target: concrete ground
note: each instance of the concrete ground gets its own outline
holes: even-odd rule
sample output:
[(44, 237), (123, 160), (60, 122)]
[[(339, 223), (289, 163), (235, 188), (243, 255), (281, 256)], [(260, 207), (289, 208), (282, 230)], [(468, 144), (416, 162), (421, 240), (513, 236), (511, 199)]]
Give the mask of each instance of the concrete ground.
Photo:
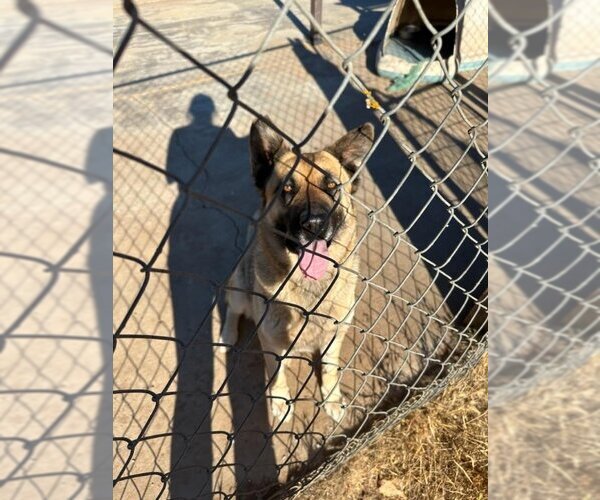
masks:
[[(223, 315), (219, 290), (244, 248), (247, 224), (259, 201), (250, 177), (247, 138), (253, 116), (228, 100), (225, 88), (139, 26), (117, 69), (114, 94), (114, 147), (147, 162), (146, 166), (117, 154), (114, 159), (114, 324), (119, 334), (114, 355), (114, 470), (116, 498), (237, 496), (260, 497), (277, 485), (298, 477), (321, 460), (323, 453), (356, 442), (355, 436), (378, 415), (409, 396), (420, 396), (418, 382), (427, 368), (429, 377), (439, 374), (450, 352), (462, 353), (459, 334), (472, 301), (466, 303), (460, 288), (473, 289), (476, 297), (486, 289), (484, 256), (471, 240), (464, 240), (458, 221), (450, 218), (446, 204), (434, 196), (428, 177), (439, 180), (438, 188), (464, 225), (478, 219), (487, 205), (487, 176), (483, 175), (480, 155), (469, 145), (469, 127), (456, 110), (447, 116), (454, 102), (442, 84), (420, 88), (393, 118), (390, 130), (369, 162), (359, 195), (362, 274), (371, 279), (359, 286), (357, 313), (343, 350), (342, 390), (350, 403), (343, 420), (337, 426), (314, 404), (320, 400), (315, 377), (306, 360), (296, 360), (287, 376), (294, 396), (299, 398), (292, 421), (281, 426), (272, 420), (265, 394), (264, 361), (251, 324), (244, 324), (242, 339), (250, 340), (250, 349), (224, 356), (214, 348)], [(305, 138), (343, 81), (334, 53), (322, 44), (317, 51), (305, 42), (306, 22), (296, 8), (284, 19), (238, 94), (240, 100), (270, 118), (296, 141)], [(138, 2), (141, 16), (229, 83), (239, 80), (278, 13), (277, 2), (258, 1), (246, 2)], [(357, 48), (375, 22), (382, 8), (348, 1), (325, 2), (323, 25), (345, 53)], [(348, 86), (309, 143), (307, 150), (327, 146), (347, 130), (368, 121), (382, 129), (374, 112), (366, 108), (363, 94)], [(354, 65), (357, 73), (383, 106), (390, 109), (403, 95), (386, 93), (389, 82), (374, 74), (374, 44)], [(475, 125), (486, 119), (484, 74), (466, 91), (462, 110)], [(205, 198), (185, 198), (171, 176), (187, 181), (198, 171), (191, 187)], [(129, 17), (115, 4), (115, 44), (123, 36)], [(445, 118), (445, 124), (419, 158), (413, 170), (405, 151), (423, 148)], [(233, 110), (233, 114), (208, 162), (201, 167), (206, 152)], [(476, 224), (468, 233), (476, 242), (484, 242), (486, 228)], [(486, 152), (485, 136), (480, 136), (477, 145)], [(374, 221), (367, 214), (379, 208)], [(425, 258), (440, 267), (425, 266)]]
[(56, 499), (79, 498), (106, 499), (111, 477), (111, 376), (111, 180), (111, 87), (110, 6), (90, 1), (84, 16), (73, 0), (54, 0), (47, 2), (4, 2), (0, 34), (0, 113), (3, 131), (0, 135), (0, 172), (3, 186), (0, 219), (3, 235), (0, 245), (0, 359), (0, 416), (2, 423), (0, 446), (0, 498)]
[[(491, 198), (499, 208), (495, 212), (493, 257), (490, 264), (490, 288), (495, 297), (495, 313), (490, 315), (490, 400), (496, 404), (511, 400), (549, 375), (563, 377), (566, 365), (585, 358), (594, 342), (596, 316), (594, 300), (598, 287), (597, 264), (593, 249), (597, 241), (597, 222), (594, 212), (599, 191), (596, 161), (599, 145), (597, 124), (600, 108), (596, 103), (600, 72), (596, 69), (588, 72), (565, 72), (547, 77), (547, 85), (561, 85), (554, 101), (548, 102), (544, 97), (545, 88), (531, 83), (493, 88), (494, 102), (490, 107), (495, 143), (503, 146), (496, 152)], [(579, 129), (581, 134), (575, 141), (575, 131)]]

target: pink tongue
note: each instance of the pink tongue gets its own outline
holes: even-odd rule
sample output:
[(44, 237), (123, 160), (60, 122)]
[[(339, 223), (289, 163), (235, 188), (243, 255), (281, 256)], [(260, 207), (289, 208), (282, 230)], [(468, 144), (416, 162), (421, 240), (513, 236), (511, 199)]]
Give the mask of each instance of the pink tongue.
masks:
[(328, 252), (327, 245), (325, 240), (316, 240), (310, 244), (301, 252), (300, 267), (305, 277), (316, 280), (321, 279), (327, 270), (329, 263), (328, 259), (323, 258), (328, 256)]

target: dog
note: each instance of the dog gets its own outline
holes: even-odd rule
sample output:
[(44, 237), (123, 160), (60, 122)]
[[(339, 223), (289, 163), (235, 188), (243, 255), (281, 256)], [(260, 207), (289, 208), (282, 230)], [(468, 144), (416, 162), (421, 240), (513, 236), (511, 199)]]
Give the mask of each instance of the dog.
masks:
[(374, 128), (369, 122), (349, 132), (327, 148), (317, 152), (297, 155), (271, 125), (270, 121), (258, 119), (251, 125), (250, 148), (252, 176), (262, 199), (262, 207), (257, 214), (257, 221), (249, 236), (249, 247), (228, 283), (226, 295), (226, 315), (221, 334), (221, 343), (231, 347), (237, 342), (240, 316), (244, 316), (254, 322), (265, 358), (273, 417), (286, 421), (293, 413), (293, 405), (285, 374), (286, 356), (302, 353), (317, 354), (322, 360), (321, 392), (324, 410), (337, 422), (344, 416), (344, 401), (339, 385), (340, 352), (348, 327), (353, 318), (359, 267), (358, 257), (354, 251), (357, 239), (355, 209), (350, 195), (358, 188), (358, 176), (353, 175), (361, 165), (374, 140)]

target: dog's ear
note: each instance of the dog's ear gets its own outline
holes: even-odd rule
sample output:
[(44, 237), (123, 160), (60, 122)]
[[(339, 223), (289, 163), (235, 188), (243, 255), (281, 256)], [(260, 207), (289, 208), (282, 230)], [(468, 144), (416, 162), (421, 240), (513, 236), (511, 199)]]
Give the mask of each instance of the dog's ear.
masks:
[(277, 157), (289, 149), (283, 138), (269, 126), (272, 123), (268, 117), (264, 117), (266, 121), (258, 118), (252, 125), (250, 133), (250, 150), (252, 173), (254, 177), (256, 186), (261, 190), (265, 187), (266, 183), (272, 172)]
[[(373, 144), (374, 138), (374, 126), (370, 123), (366, 123), (361, 126), (352, 130), (324, 150), (335, 156), (349, 173), (353, 175), (362, 163), (364, 158)], [(358, 176), (353, 183), (351, 191), (353, 193), (357, 190), (359, 182)]]

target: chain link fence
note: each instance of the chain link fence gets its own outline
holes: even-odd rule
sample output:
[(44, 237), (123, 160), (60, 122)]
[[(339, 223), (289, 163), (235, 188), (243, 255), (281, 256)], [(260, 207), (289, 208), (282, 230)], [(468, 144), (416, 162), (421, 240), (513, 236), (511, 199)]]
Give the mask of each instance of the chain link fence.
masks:
[[(563, 374), (566, 363), (572, 366), (579, 363), (597, 349), (598, 304), (597, 202), (598, 144), (596, 135), (600, 114), (596, 103), (599, 61), (596, 49), (581, 40), (596, 37), (592, 20), (598, 20), (599, 7), (581, 2), (542, 2), (533, 2), (524, 12), (511, 12), (511, 2), (494, 2), (490, 8), (491, 70), (490, 80), (495, 98), (492, 113), (496, 120), (493, 149), (497, 166), (494, 170), (493, 213), (498, 229), (491, 254), (494, 312), (490, 356), (490, 404), (497, 404), (523, 394), (543, 378)], [(526, 162), (521, 154), (527, 150)]]
[[(477, 362), (486, 349), (487, 275), (487, 85), (485, 61), (468, 74), (456, 74), (442, 55), (442, 37), (453, 29), (460, 33), (467, 11), (480, 2), (459, 3), (456, 17), (442, 30), (430, 24), (419, 0), (413, 3), (430, 40), (431, 51), (419, 74), (401, 94), (386, 91), (390, 81), (373, 74), (379, 35), (397, 4), (326, 3), (318, 22), (304, 1), (256, 2), (242, 7), (220, 2), (217, 13), (211, 5), (157, 7), (151, 3), (126, 1), (116, 15), (114, 173), (114, 493), (117, 498), (292, 497), (311, 482), (329, 473), (387, 428), (430, 399)], [(278, 370), (285, 370), (295, 410), (285, 422), (269, 413), (270, 395), (264, 373), (265, 353), (257, 339), (257, 325), (243, 320), (237, 346), (223, 345), (219, 340), (230, 276), (251, 245), (246, 239), (246, 230), (261, 223), (254, 213), (259, 204), (250, 175), (247, 134), (253, 121), (268, 116), (270, 125), (304, 161), (312, 161), (307, 152), (321, 149), (364, 122), (375, 124), (375, 140), (353, 178), (361, 175), (362, 185), (351, 198), (357, 213), (357, 243), (353, 251), (362, 262), (358, 271), (336, 263), (336, 277), (357, 276), (354, 319), (325, 318), (348, 329), (337, 370), (344, 401), (342, 418), (334, 422), (327, 414), (318, 386), (320, 360), (289, 350), (277, 359)], [(443, 69), (442, 82), (424, 85), (423, 75), (434, 64)], [(302, 311), (307, 320), (294, 337), (299, 339), (316, 309)], [(276, 295), (262, 298), (269, 304), (281, 305)], [(311, 34), (321, 42), (313, 47), (304, 41)], [(486, 23), (486, 13), (472, 17)], [(303, 310), (297, 303), (284, 306)]]
[(490, 130), (491, 142), (490, 223), (493, 236), (490, 251), (489, 438), (490, 498), (537, 498), (596, 497), (600, 491), (596, 470), (598, 451), (598, 393), (593, 389), (598, 371), (598, 156), (600, 58), (597, 29), (600, 12), (599, 4), (582, 1), (535, 1), (524, 3), (506, 0), (490, 2)]
[(111, 379), (108, 371), (111, 365), (111, 273), (111, 83), (110, 10), (96, 4), (88, 6), (89, 20), (82, 22), (64, 3), (19, 1), (4, 3), (0, 41), (0, 114), (3, 124), (0, 140), (1, 173), (3, 181), (1, 222), (3, 235), (0, 247), (0, 294), (2, 306), (0, 345), (0, 416), (3, 425), (0, 440), (0, 489), (2, 498), (102, 498), (111, 474)]

